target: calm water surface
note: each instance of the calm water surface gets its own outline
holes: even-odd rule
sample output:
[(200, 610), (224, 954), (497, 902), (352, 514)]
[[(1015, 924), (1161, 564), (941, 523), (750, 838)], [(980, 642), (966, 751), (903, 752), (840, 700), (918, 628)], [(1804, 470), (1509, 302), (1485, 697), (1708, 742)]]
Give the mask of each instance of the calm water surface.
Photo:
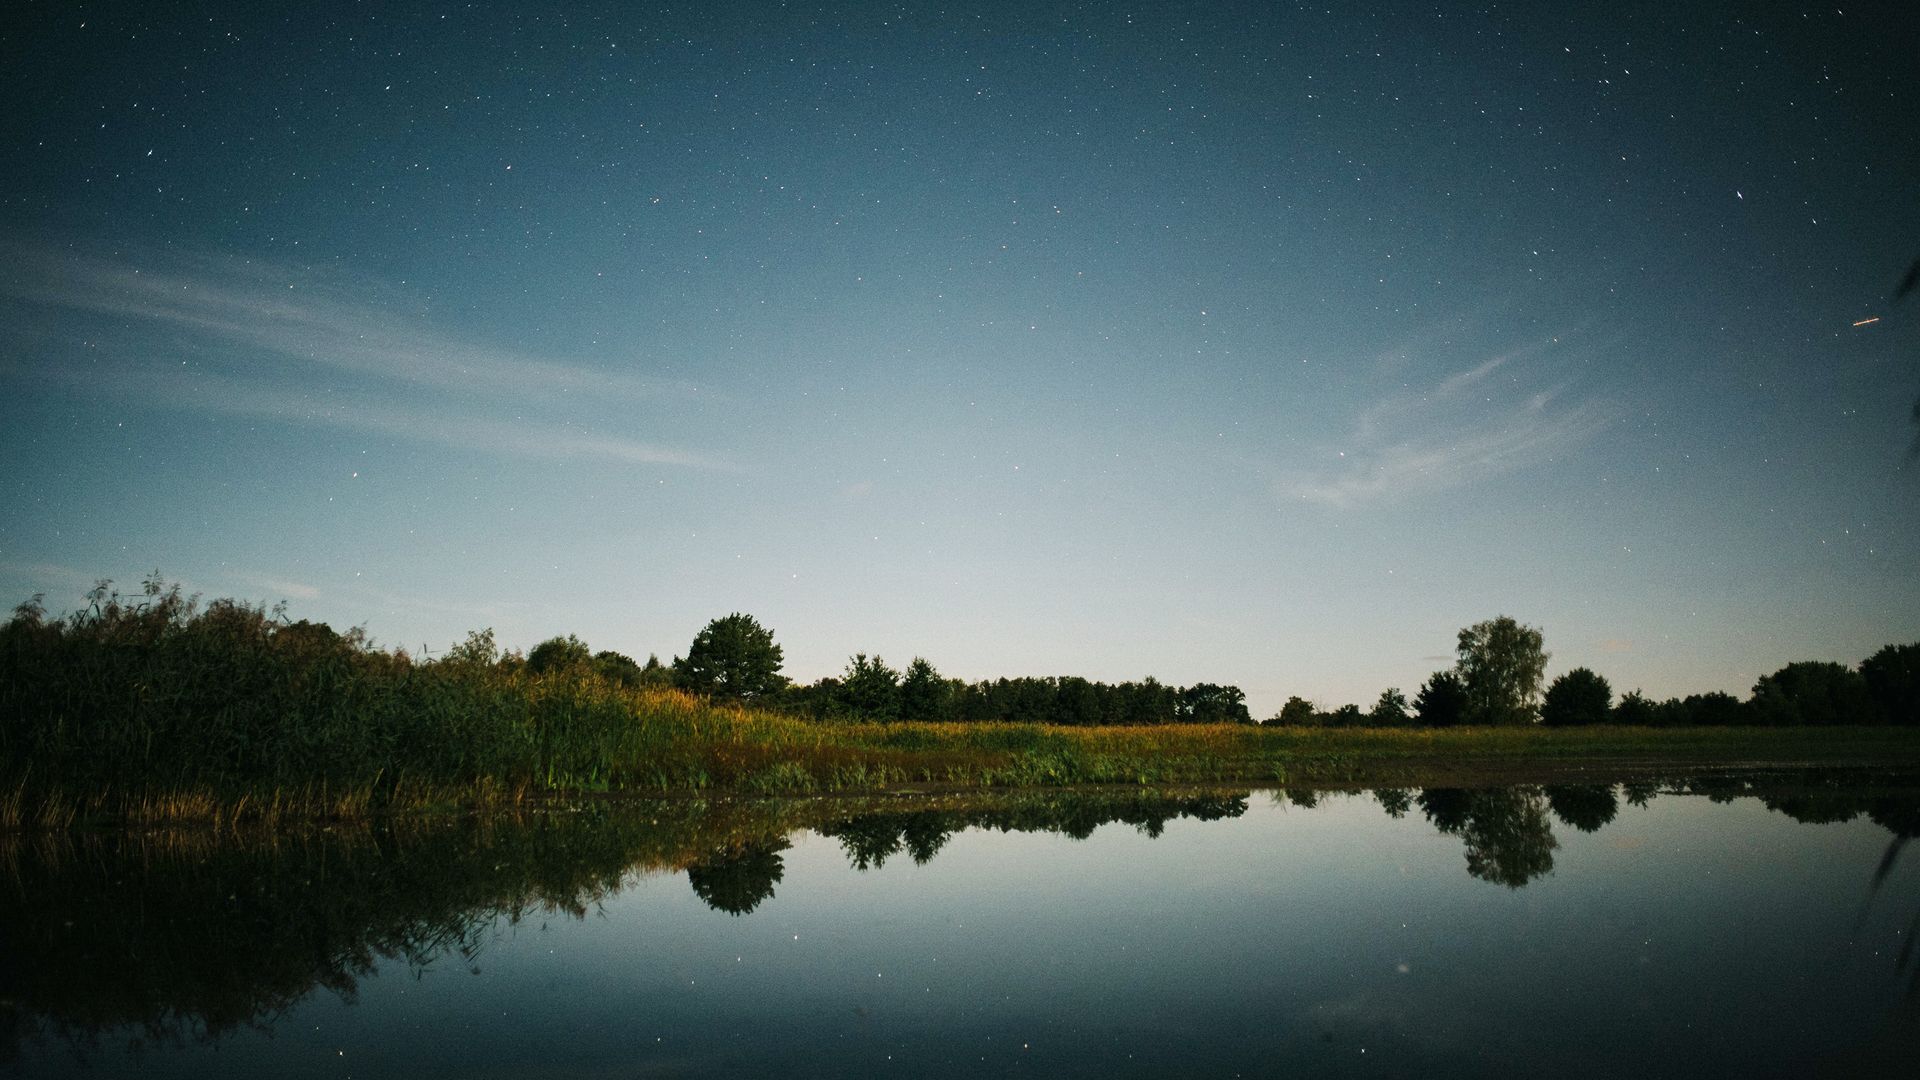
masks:
[(0, 1070), (27, 1076), (862, 1076), (1693, 1075), (1907, 1075), (1920, 1050), (1920, 1007), (1910, 940), (1920, 925), (1920, 851), (1902, 847), (1920, 828), (1917, 789), (1899, 778), (1815, 774), (1668, 780), (1656, 785), (1033, 796), (1000, 802), (892, 803), (879, 815), (836, 803), (597, 805), (518, 820), (431, 823), (219, 844), (197, 834), (11, 843), (0, 852)]

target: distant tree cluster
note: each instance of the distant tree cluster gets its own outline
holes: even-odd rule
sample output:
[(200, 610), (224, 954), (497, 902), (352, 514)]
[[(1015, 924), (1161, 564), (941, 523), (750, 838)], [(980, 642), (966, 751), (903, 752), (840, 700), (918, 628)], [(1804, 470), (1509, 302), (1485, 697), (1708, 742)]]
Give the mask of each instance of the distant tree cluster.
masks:
[(575, 636), (553, 637), (535, 646), (524, 658), (499, 652), (490, 629), (474, 633), (442, 661), (521, 667), (536, 675), (559, 671), (589, 672), (627, 686), (670, 686), (722, 700), (737, 701), (818, 720), (994, 722), (1063, 725), (1152, 725), (1190, 723), (1253, 724), (1240, 687), (1205, 683), (1180, 688), (1152, 679), (1112, 684), (1071, 676), (1001, 678), (970, 683), (941, 675), (927, 659), (916, 657), (902, 670), (891, 667), (879, 655), (855, 654), (842, 674), (796, 685), (780, 673), (784, 654), (769, 630), (749, 616), (735, 613), (712, 621), (694, 637), (687, 654), (665, 665), (652, 655), (644, 666), (617, 652), (594, 652)]
[[(595, 652), (573, 635), (544, 640), (524, 656), (499, 652), (490, 629), (474, 633), (440, 661), (524, 669), (534, 675), (566, 671), (591, 673), (626, 687), (670, 687), (819, 720), (1015, 723), (1078, 726), (1253, 722), (1238, 686), (1202, 683), (1180, 688), (1150, 678), (1113, 684), (1071, 676), (1002, 678), (970, 682), (946, 677), (921, 656), (897, 670), (878, 655), (854, 654), (841, 674), (799, 685), (782, 675), (783, 652), (770, 631), (748, 615), (736, 613), (712, 621), (694, 637), (686, 655), (664, 665), (655, 655), (642, 664), (618, 652)], [(1459, 630), (1455, 664), (1430, 676), (1410, 698), (1399, 688), (1387, 688), (1368, 709), (1351, 703), (1326, 710), (1299, 696), (1289, 697), (1268, 725), (1337, 727), (1431, 727), (1541, 724), (1557, 727), (1609, 724), (1645, 726), (1920, 724), (1920, 644), (1886, 646), (1855, 668), (1832, 662), (1796, 662), (1760, 679), (1746, 701), (1719, 691), (1656, 702), (1633, 690), (1616, 698), (1607, 678), (1586, 667), (1573, 668), (1543, 686), (1548, 654), (1541, 630), (1502, 615)]]
[(1608, 680), (1585, 666), (1563, 673), (1540, 691), (1548, 659), (1541, 631), (1502, 616), (1460, 630), (1456, 666), (1431, 675), (1410, 703), (1397, 687), (1386, 690), (1370, 711), (1351, 704), (1325, 711), (1302, 697), (1291, 697), (1268, 724), (1292, 726), (1444, 727), (1465, 724), (1543, 724), (1556, 727), (1607, 724), (1643, 726), (1763, 726), (1920, 724), (1920, 643), (1886, 646), (1854, 668), (1834, 662), (1795, 662), (1759, 679), (1746, 701), (1719, 691), (1656, 702), (1633, 690), (1615, 700)]
[(902, 671), (893, 670), (881, 657), (852, 656), (843, 675), (790, 688), (771, 704), (788, 712), (820, 719), (1033, 723), (1076, 726), (1101, 725), (1152, 725), (1186, 723), (1253, 723), (1239, 687), (1201, 683), (1182, 688), (1149, 679), (1112, 684), (1071, 676), (1002, 678), (971, 683), (943, 677), (926, 659), (917, 657)]

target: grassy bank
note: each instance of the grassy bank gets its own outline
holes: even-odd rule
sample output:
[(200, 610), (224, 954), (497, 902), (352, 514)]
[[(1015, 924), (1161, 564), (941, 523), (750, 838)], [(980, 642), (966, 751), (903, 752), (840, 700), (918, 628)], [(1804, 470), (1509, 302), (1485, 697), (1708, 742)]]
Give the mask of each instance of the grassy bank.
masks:
[(89, 610), (55, 621), (28, 605), (0, 630), (0, 827), (57, 827), (86, 820), (246, 822), (361, 817), (390, 809), (510, 802), (556, 793), (706, 793), (794, 795), (882, 790), (1002, 788), (1082, 785), (1398, 783), (1598, 768), (1817, 763), (1920, 763), (1920, 732), (1897, 728), (1572, 728), (1327, 729), (1213, 725), (1096, 727), (939, 723), (825, 723), (715, 703), (675, 690), (625, 686), (578, 666), (549, 671), (447, 660), (426, 663), (372, 647), (357, 632), (343, 633), (228, 600), (201, 609), (157, 583), (135, 601), (100, 596)]
[(1363, 784), (1423, 785), (1564, 779), (1595, 773), (1619, 776), (1705, 767), (1920, 764), (1920, 736), (1908, 730), (1883, 728), (1669, 729), (1606, 727), (1575, 729), (1342, 730), (1232, 726), (1100, 728), (929, 724), (816, 725), (770, 714), (713, 707), (670, 691), (629, 694), (619, 703), (626, 737), (591, 740), (604, 716), (593, 710), (543, 712), (552, 744), (572, 748), (562, 769), (547, 755), (531, 754), (511, 772), (460, 777), (393, 769), (300, 783), (249, 784), (237, 777), (111, 782), (91, 789), (21, 777), (0, 806), (0, 827), (62, 826), (85, 821), (251, 823), (318, 818), (361, 818), (387, 811), (505, 804), (570, 793), (799, 795), (1109, 785), (1140, 786), (1227, 783), (1288, 786)]

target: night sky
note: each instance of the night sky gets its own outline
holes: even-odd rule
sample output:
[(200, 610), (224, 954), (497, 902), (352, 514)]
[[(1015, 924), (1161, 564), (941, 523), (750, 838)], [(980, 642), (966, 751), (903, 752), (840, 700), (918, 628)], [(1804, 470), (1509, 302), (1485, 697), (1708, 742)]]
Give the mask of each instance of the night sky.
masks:
[(1582, 664), (1655, 696), (1733, 690), (1793, 659), (1859, 660), (1883, 644), (1920, 639), (1920, 465), (1909, 455), (1920, 388), (1920, 296), (1890, 297), (1920, 247), (1920, 18), (1913, 4), (1789, 9), (1776, 4), (1352, 5), (471, 5), (15, 3), (0, 26), (0, 598), (70, 609), (98, 576), (132, 587), (152, 569), (210, 596), (242, 596), (431, 653), (486, 625), (514, 648), (573, 631), (595, 648), (670, 658), (712, 617), (744, 610), (774, 630), (796, 679), (837, 673), (856, 650), (970, 679), (1020, 674), (1236, 683), (1261, 717), (1295, 693), (1331, 706), (1416, 686), (1450, 659), (1458, 627), (1503, 613), (1543, 628), (1554, 674)]

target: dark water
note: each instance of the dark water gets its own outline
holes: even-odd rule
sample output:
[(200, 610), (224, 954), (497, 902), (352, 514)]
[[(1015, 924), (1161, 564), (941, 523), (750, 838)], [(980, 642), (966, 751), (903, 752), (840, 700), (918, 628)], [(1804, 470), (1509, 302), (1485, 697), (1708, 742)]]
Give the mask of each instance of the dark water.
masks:
[(29, 1076), (736, 1076), (1909, 1075), (1920, 1049), (1920, 958), (1909, 952), (1920, 905), (1920, 790), (1898, 777), (1807, 773), (1608, 785), (1325, 792), (1034, 795), (1000, 802), (596, 805), (516, 819), (422, 823), (230, 842), (180, 834), (0, 843), (0, 1071)]

